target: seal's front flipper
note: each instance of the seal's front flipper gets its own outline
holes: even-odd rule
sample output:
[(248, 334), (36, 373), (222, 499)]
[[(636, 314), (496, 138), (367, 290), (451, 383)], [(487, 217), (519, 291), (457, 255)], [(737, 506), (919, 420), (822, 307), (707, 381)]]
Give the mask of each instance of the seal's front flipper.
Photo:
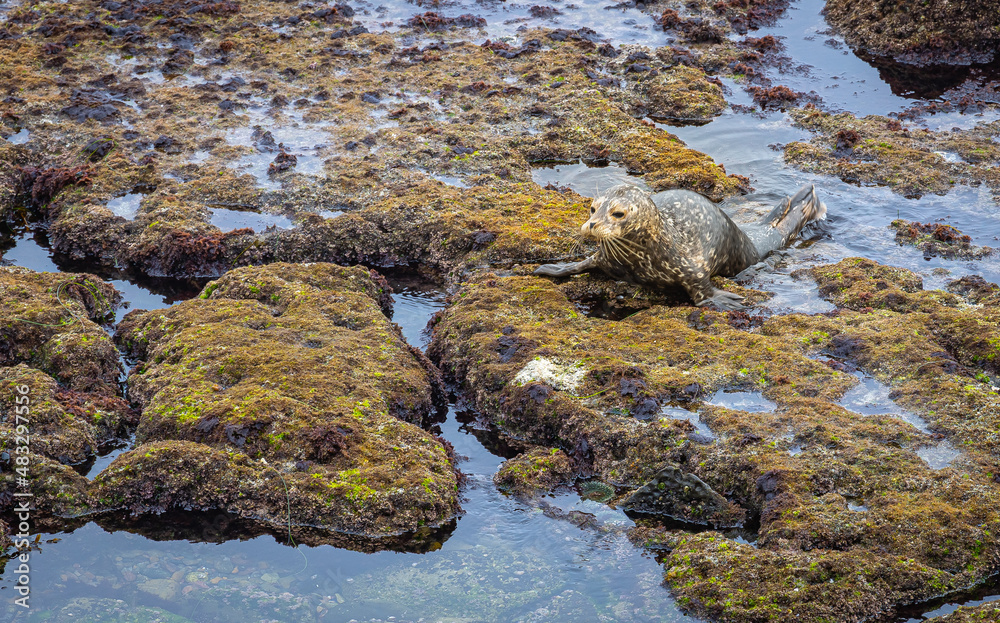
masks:
[(693, 275), (684, 279), (684, 285), (695, 304), (700, 307), (705, 306), (711, 306), (721, 310), (741, 310), (745, 308), (742, 304), (743, 297), (739, 295), (716, 288), (708, 277), (695, 278)]
[(596, 255), (579, 262), (554, 264), (545, 264), (538, 267), (532, 274), (545, 276), (560, 277), (568, 276), (583, 273), (598, 267)]
[(714, 296), (707, 298), (696, 304), (700, 307), (709, 306), (725, 311), (745, 310), (745, 306), (740, 302), (744, 300), (742, 296), (716, 288)]

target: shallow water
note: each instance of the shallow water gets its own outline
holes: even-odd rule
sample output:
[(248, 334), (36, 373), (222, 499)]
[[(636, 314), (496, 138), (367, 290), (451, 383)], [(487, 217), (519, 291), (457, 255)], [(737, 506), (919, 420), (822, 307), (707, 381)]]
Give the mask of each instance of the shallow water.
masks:
[(670, 43), (671, 38), (656, 26), (653, 17), (633, 7), (622, 7), (622, 3), (611, 0), (599, 0), (591, 2), (559, 3), (548, 4), (547, 8), (555, 9), (556, 14), (533, 16), (532, 9), (540, 3), (528, 2), (506, 2), (502, 0), (478, 0), (474, 2), (467, 0), (402, 0), (370, 1), (351, 2), (357, 11), (353, 21), (363, 24), (371, 31), (387, 30), (391, 32), (397, 31), (411, 18), (429, 11), (453, 18), (467, 14), (484, 18), (487, 24), (481, 29), (467, 29), (471, 40), (480, 43), (486, 39), (517, 40), (520, 33), (527, 29), (543, 27), (575, 30), (584, 27), (594, 29), (597, 40), (610, 40), (617, 44), (629, 43), (657, 47)]
[(604, 166), (591, 166), (580, 162), (573, 164), (560, 164), (536, 167), (532, 171), (533, 181), (539, 185), (544, 187), (550, 184), (557, 187), (566, 187), (585, 197), (596, 197), (613, 186), (624, 183), (630, 184), (649, 190), (641, 177), (630, 175), (624, 167), (615, 163), (611, 163)]
[(258, 233), (262, 232), (271, 227), (282, 229), (289, 229), (293, 227), (292, 220), (285, 216), (247, 211), (234, 210), (226, 208), (210, 208), (210, 223), (224, 232), (244, 228), (249, 228)]
[(8, 137), (7, 141), (15, 145), (23, 144), (27, 142), (30, 137), (30, 132), (27, 128), (22, 128), (22, 129)]
[(682, 420), (686, 420), (693, 424), (698, 433), (706, 442), (714, 440), (718, 437), (710, 428), (707, 424), (703, 422), (697, 412), (679, 407), (667, 405), (661, 409), (661, 415), (671, 419)]
[(838, 404), (851, 411), (865, 416), (878, 415), (890, 415), (909, 424), (928, 437), (927, 445), (917, 449), (916, 454), (933, 469), (942, 469), (949, 466), (961, 455), (961, 451), (956, 448), (947, 440), (931, 441), (930, 437), (932, 433), (928, 426), (928, 422), (922, 417), (898, 406), (890, 397), (891, 389), (886, 385), (862, 371), (854, 373), (860, 382), (845, 394)]
[[(923, 276), (925, 288), (941, 288), (948, 281), (967, 274), (978, 274), (993, 282), (1000, 281), (1000, 260), (994, 257), (974, 262), (925, 257), (920, 249), (897, 244), (888, 223), (897, 218), (923, 222), (943, 221), (963, 231), (978, 245), (995, 246), (1000, 237), (1000, 208), (987, 189), (959, 185), (945, 195), (926, 195), (918, 199), (908, 199), (885, 188), (853, 186), (835, 178), (807, 173), (785, 165), (780, 150), (770, 147), (797, 140), (808, 140), (811, 135), (807, 130), (794, 127), (786, 114), (779, 112), (758, 116), (742, 114), (729, 110), (708, 124), (698, 127), (659, 126), (680, 137), (688, 146), (706, 153), (725, 165), (727, 172), (748, 176), (755, 190), (752, 194), (731, 199), (722, 206), (730, 215), (748, 203), (774, 204), (807, 184), (815, 185), (820, 198), (828, 207), (828, 216), (819, 233), (806, 231), (807, 241), (795, 243), (788, 249), (767, 260), (773, 268), (755, 272), (748, 281), (750, 285), (776, 294), (769, 307), (812, 313), (833, 309), (830, 304), (817, 298), (818, 293), (811, 279), (797, 281), (790, 276), (792, 271), (853, 256), (863, 256), (882, 263), (908, 268)], [(725, 81), (732, 91), (728, 98), (734, 104), (751, 104), (751, 100), (736, 84)]]
[(139, 210), (141, 201), (145, 195), (141, 193), (130, 193), (113, 199), (108, 202), (107, 207), (114, 214), (129, 220), (134, 219)]
[(706, 400), (708, 404), (734, 410), (739, 410), (753, 413), (764, 412), (773, 412), (776, 408), (776, 403), (764, 397), (760, 392), (733, 390), (720, 390)]

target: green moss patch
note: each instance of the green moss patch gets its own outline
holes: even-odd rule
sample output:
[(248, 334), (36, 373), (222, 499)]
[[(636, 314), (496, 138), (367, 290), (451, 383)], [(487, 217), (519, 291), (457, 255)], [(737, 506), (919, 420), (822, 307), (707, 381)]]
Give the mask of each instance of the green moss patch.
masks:
[[(131, 353), (143, 359), (129, 377), (130, 394), (143, 410), (136, 438), (160, 449), (180, 448), (178, 456), (213, 463), (219, 478), (237, 478), (225, 473), (227, 460), (259, 472), (269, 483), (249, 498), (270, 522), (285, 514), (284, 489), (309, 498), (301, 512), (314, 513), (292, 521), (375, 535), (445, 522), (457, 511), (457, 480), (447, 452), (439, 441), (410, 422), (420, 423), (440, 405), (438, 380), (432, 368), (404, 340), (379, 307), (388, 304), (385, 282), (365, 269), (322, 264), (276, 265), (235, 270), (205, 287), (206, 298), (196, 298), (165, 310), (131, 313), (122, 321), (117, 338)], [(186, 472), (153, 455), (146, 458), (141, 447), (119, 458), (123, 466), (152, 461), (157, 469), (110, 469), (103, 485), (127, 493), (133, 479), (160, 478), (180, 486)], [(249, 507), (231, 503), (232, 488), (209, 478), (196, 493), (206, 496), (198, 507), (221, 507), (247, 516)], [(108, 505), (132, 508), (183, 506), (186, 493), (167, 499), (154, 489), (132, 483), (141, 494)], [(193, 443), (179, 446), (161, 445), (178, 439)], [(267, 491), (267, 502), (255, 499)]]

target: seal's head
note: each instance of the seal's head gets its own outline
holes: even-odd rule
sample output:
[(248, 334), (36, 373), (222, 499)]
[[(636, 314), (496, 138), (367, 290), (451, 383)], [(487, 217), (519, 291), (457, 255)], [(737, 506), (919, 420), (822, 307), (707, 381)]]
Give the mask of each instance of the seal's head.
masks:
[(628, 184), (619, 184), (593, 200), (588, 221), (582, 225), (581, 230), (584, 237), (604, 241), (630, 237), (637, 232), (648, 229), (650, 218), (657, 213), (656, 207), (646, 192), (635, 186)]

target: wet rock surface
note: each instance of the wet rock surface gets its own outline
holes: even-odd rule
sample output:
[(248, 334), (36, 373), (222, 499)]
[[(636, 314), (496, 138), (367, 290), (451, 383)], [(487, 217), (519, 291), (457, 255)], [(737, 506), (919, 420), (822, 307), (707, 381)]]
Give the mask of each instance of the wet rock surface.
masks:
[(804, 108), (791, 111), (791, 116), (798, 125), (818, 132), (810, 142), (793, 141), (785, 145), (783, 151), (786, 161), (805, 170), (834, 175), (849, 183), (885, 185), (908, 197), (917, 197), (929, 193), (944, 194), (958, 184), (985, 184), (996, 195), (1000, 186), (997, 170), (1000, 159), (1000, 146), (994, 138), (1000, 134), (999, 122), (979, 124), (975, 129), (962, 131), (935, 131), (903, 124), (897, 119), (875, 115), (859, 118), (849, 113), (832, 114), (815, 108)]
[[(0, 390), (29, 382), (36, 401), (32, 460), (35, 521), (48, 531), (126, 531), (154, 542), (185, 540), (224, 545), (269, 535), (287, 544), (336, 545), (281, 574), (243, 553), (205, 570), (200, 554), (158, 557), (140, 548), (97, 558), (102, 571), (68, 563), (49, 588), (83, 587), (89, 597), (60, 602), (52, 620), (226, 620), (287, 619), (420, 620), (415, 611), (467, 621), (641, 621), (651, 613), (729, 621), (860, 621), (982, 582), (998, 568), (997, 286), (974, 274), (925, 292), (926, 275), (846, 255), (821, 237), (795, 284), (819, 293), (825, 314), (772, 316), (766, 266), (718, 286), (745, 296), (751, 314), (689, 308), (683, 293), (651, 292), (589, 274), (557, 282), (528, 277), (535, 264), (585, 257), (574, 237), (586, 216), (591, 188), (535, 184), (531, 168), (544, 163), (610, 164), (655, 190), (688, 187), (719, 201), (748, 190), (751, 181), (681, 142), (684, 126), (718, 122), (734, 111), (772, 121), (785, 110), (798, 129), (782, 156), (797, 168), (916, 197), (967, 184), (999, 189), (995, 87), (987, 78), (891, 116), (842, 114), (806, 87), (780, 84), (786, 77), (807, 73), (781, 36), (742, 36), (782, 14), (789, 2), (663, 0), (596, 8), (601, 30), (632, 24), (646, 48), (570, 22), (579, 5), (501, 7), (517, 16), (498, 31), (497, 6), (388, 6), (275, 2), (86, 2), (0, 3), (0, 86), (0, 137), (0, 220), (41, 233), (65, 267), (108, 274), (219, 277), (197, 299), (124, 318), (115, 337), (130, 359), (129, 406), (118, 387), (122, 367), (108, 334), (115, 293), (96, 277), (63, 273), (75, 286), (11, 269), (14, 296), (0, 302)], [(854, 48), (895, 56), (871, 61), (908, 88), (924, 88), (927, 75), (895, 62), (979, 62), (991, 52), (990, 22), (905, 3), (866, 5), (829, 1), (830, 14)], [(320, 261), (431, 274), (453, 295), (436, 323), (430, 355), (480, 413), (460, 421), (507, 461), (464, 457), (422, 427), (439, 418), (445, 401), (438, 370), (385, 318), (393, 307), (384, 281), (369, 269), (282, 263)], [(941, 223), (907, 222), (896, 227), (942, 270), (963, 274), (951, 258), (981, 262), (988, 252)], [(324, 564), (348, 551), (395, 550), (427, 554), (399, 564), (359, 563), (356, 580)], [(608, 537), (625, 531), (664, 562), (668, 592), (657, 567), (632, 577), (618, 561), (633, 548)], [(973, 129), (920, 129), (922, 114), (985, 115)], [(461, 495), (473, 498), (463, 522), (483, 522), (473, 541), (450, 542)], [(81, 463), (134, 431), (136, 442), (89, 473)], [(735, 132), (721, 157), (737, 173), (760, 172), (737, 158), (744, 135)], [(559, 522), (553, 532), (517, 532), (525, 514)], [(592, 542), (567, 564), (553, 543)], [(991, 620), (986, 606), (955, 612), (956, 620)], [(834, 54), (847, 54), (835, 32), (815, 28)], [(914, 33), (899, 14), (926, 16)], [(129, 602), (90, 598), (96, 592), (127, 595)], [(3, 450), (17, 432), (0, 423)], [(5, 469), (1, 507), (14, 485)]]
[(994, 603), (970, 607), (959, 607), (952, 613), (941, 617), (937, 617), (930, 620), (942, 623), (967, 623), (991, 621), (1000, 618), (1000, 606)]
[[(429, 352), (448, 376), (463, 384), (483, 414), (510, 436), (561, 449), (576, 461), (579, 475), (592, 473), (615, 485), (633, 488), (632, 501), (644, 501), (642, 509), (677, 519), (705, 521), (698, 503), (679, 512), (676, 496), (661, 506), (649, 502), (687, 482), (688, 490), (704, 489), (730, 519), (711, 518), (720, 526), (742, 513), (760, 523), (755, 548), (718, 535), (695, 536), (670, 530), (648, 541), (668, 546), (667, 581), (681, 602), (702, 615), (736, 621), (760, 620), (770, 608), (789, 609), (808, 619), (862, 620), (899, 603), (935, 597), (988, 576), (1000, 555), (992, 535), (997, 528), (996, 393), (989, 378), (994, 372), (990, 330), (970, 331), (972, 325), (995, 326), (992, 306), (966, 307), (954, 293), (923, 290), (919, 276), (859, 258), (813, 269), (822, 294), (844, 309), (833, 314), (773, 316), (752, 333), (731, 326), (725, 314), (688, 307), (650, 307), (619, 321), (582, 317), (557, 284), (537, 278), (482, 275), (466, 283), (437, 322)], [(840, 403), (858, 380), (839, 361), (850, 362), (889, 385), (894, 403), (916, 415), (860, 414)], [(758, 390), (777, 407), (747, 411), (702, 401), (726, 387)], [(673, 400), (689, 406), (718, 438), (706, 443), (690, 421), (659, 414)], [(946, 465), (927, 457), (926, 448), (944, 450), (942, 443), (962, 448)], [(665, 467), (673, 486), (658, 486), (655, 479)], [(803, 590), (788, 593), (788, 582)]]
[(827, 0), (826, 14), (830, 22), (840, 30), (851, 45), (878, 56), (890, 56), (907, 63), (943, 63), (964, 64), (990, 61), (1000, 40), (1000, 4), (992, 0), (980, 1), (921, 2), (916, 0), (867, 2), (855, 0)]
[(939, 223), (926, 223), (912, 222), (899, 219), (890, 223), (890, 227), (896, 231), (896, 240), (901, 244), (910, 244), (923, 250), (925, 257), (934, 256), (939, 256), (947, 258), (978, 259), (991, 255), (994, 250), (989, 247), (972, 245), (970, 236), (964, 234), (952, 226)]
[[(84, 480), (68, 465), (82, 463), (94, 455), (104, 444), (123, 438), (138, 416), (124, 399), (118, 383), (122, 368), (112, 340), (98, 322), (107, 323), (122, 299), (113, 286), (90, 274), (40, 273), (17, 267), (0, 267), (0, 384), (5, 389), (0, 402), (4, 415), (0, 428), (3, 467), (1, 505), (6, 509), (12, 509), (17, 488), (16, 459), (24, 453), (18, 449), (29, 439), (30, 479), (34, 506), (47, 512), (78, 512), (86, 502), (83, 492)], [(18, 406), (28, 417), (17, 418)]]
[(685, 519), (689, 521), (710, 523), (722, 526), (739, 525), (743, 518), (743, 512), (695, 475), (686, 473), (673, 466), (668, 466), (653, 478), (622, 501), (619, 505), (626, 510)]
[[(236, 12), (157, 6), (165, 17), (125, 37), (122, 30), (141, 25), (152, 8), (114, 10), (115, 31), (92, 17), (99, 3), (86, 2), (47, 13), (15, 8), (5, 28), (16, 38), (0, 42), (0, 51), (11, 58), (6, 71), (25, 87), (2, 122), (12, 129), (31, 128), (25, 148), (41, 171), (67, 171), (59, 185), (41, 185), (31, 201), (50, 223), (53, 248), (73, 258), (131, 267), (156, 275), (218, 275), (235, 266), (275, 261), (327, 261), (425, 265), (445, 270), (487, 246), (489, 259), (541, 259), (565, 255), (568, 249), (549, 232), (570, 231), (585, 211), (573, 198), (546, 193), (530, 182), (530, 164), (542, 161), (618, 161), (657, 189), (689, 187), (717, 200), (748, 188), (748, 180), (730, 175), (704, 155), (687, 149), (671, 134), (634, 118), (634, 111), (684, 119), (706, 120), (724, 107), (721, 91), (703, 72), (671, 57), (650, 61), (654, 78), (601, 54), (587, 33), (538, 30), (525, 33), (522, 51), (513, 55), (506, 43), (473, 45), (456, 26), (476, 26), (427, 12), (410, 22), (421, 33), (435, 32), (436, 42), (412, 42), (412, 35), (368, 32), (352, 24), (353, 10), (303, 18), (291, 4), (266, 2), (232, 3)], [(211, 211), (220, 207), (260, 214), (263, 221), (286, 217), (290, 223), (273, 228), (223, 228), (212, 224)], [(343, 35), (302, 48), (297, 37), (313, 37), (313, 22), (342, 25)], [(138, 210), (125, 216), (109, 209), (113, 200), (137, 191), (143, 188)], [(453, 189), (428, 178), (442, 174), (472, 180), (470, 189)], [(43, 108), (59, 102), (62, 118), (41, 124)], [(264, 26), (276, 21), (295, 31), (294, 38)], [(47, 153), (43, 146), (57, 142), (68, 146), (63, 154)], [(59, 66), (32, 66), (33, 59), (50, 60), (55, 52)], [(497, 240), (491, 244), (476, 242), (485, 230)], [(256, 139), (243, 133), (254, 125)]]
[(71, 390), (114, 396), (118, 392), (118, 377), (122, 372), (117, 351), (108, 335), (95, 321), (106, 322), (120, 303), (120, 295), (111, 285), (92, 275), (63, 273), (39, 273), (20, 267), (0, 267), (0, 312), (4, 326), (0, 338), (0, 362), (7, 367), (22, 363), (44, 372)]
[[(449, 520), (457, 510), (457, 477), (444, 445), (416, 426), (435, 410), (437, 374), (405, 342), (378, 305), (388, 303), (385, 282), (368, 270), (323, 264), (277, 264), (266, 267), (237, 269), (205, 287), (200, 297), (162, 311), (130, 313), (121, 323), (117, 339), (140, 362), (129, 377), (130, 395), (144, 414), (137, 431), (138, 448), (119, 457), (96, 479), (97, 494), (104, 506), (140, 512), (178, 507), (218, 508), (280, 524), (285, 521), (374, 536), (396, 533)], [(285, 494), (296, 499), (290, 511)], [(191, 483), (191, 472), (204, 476)]]
[(570, 458), (563, 452), (555, 448), (537, 448), (506, 461), (492, 478), (500, 490), (522, 498), (529, 498), (540, 493), (545, 493), (553, 489), (558, 485), (574, 480), (574, 470)]

